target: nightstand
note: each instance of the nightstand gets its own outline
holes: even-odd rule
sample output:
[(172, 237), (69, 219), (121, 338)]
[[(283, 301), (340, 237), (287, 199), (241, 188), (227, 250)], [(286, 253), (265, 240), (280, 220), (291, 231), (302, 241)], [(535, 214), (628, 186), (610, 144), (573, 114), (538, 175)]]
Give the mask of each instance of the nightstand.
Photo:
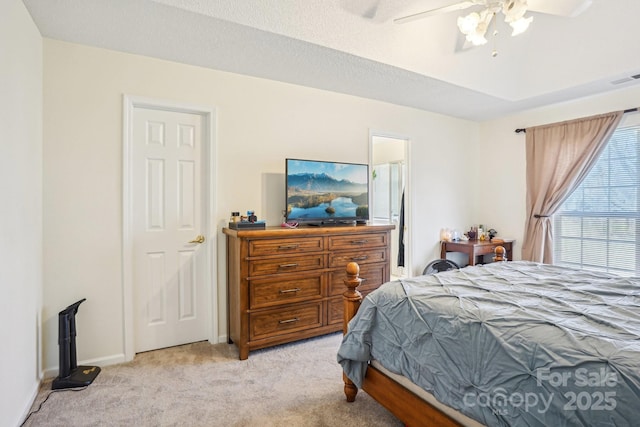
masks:
[(446, 252), (459, 252), (467, 254), (469, 259), (469, 265), (476, 265), (477, 257), (486, 255), (487, 254), (492, 254), (496, 246), (501, 246), (505, 247), (507, 260), (512, 260), (512, 247), (515, 240), (505, 240), (499, 243), (495, 243), (490, 241), (470, 240), (466, 241), (445, 241), (441, 242), (441, 258), (446, 259)]

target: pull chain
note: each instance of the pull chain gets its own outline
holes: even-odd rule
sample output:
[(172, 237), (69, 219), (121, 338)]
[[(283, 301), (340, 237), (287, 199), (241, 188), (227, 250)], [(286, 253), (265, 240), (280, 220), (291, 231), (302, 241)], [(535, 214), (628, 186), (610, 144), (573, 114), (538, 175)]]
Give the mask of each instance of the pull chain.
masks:
[(497, 26), (497, 20), (495, 12), (494, 11), (493, 28), (493, 48), (491, 56), (495, 58), (498, 54), (497, 47), (497, 37), (498, 33)]

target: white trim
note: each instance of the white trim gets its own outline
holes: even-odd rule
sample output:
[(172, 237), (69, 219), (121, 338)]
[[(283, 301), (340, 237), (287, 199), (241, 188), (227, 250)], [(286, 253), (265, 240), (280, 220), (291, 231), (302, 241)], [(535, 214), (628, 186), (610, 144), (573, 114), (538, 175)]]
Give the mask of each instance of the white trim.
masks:
[[(108, 356), (80, 361), (76, 362), (78, 366), (97, 366), (101, 367), (113, 365), (126, 362), (127, 360), (124, 353), (121, 353)], [(54, 368), (49, 368), (44, 371), (44, 377), (45, 379), (58, 377), (59, 371), (59, 367)]]
[(208, 313), (208, 341), (213, 344), (218, 343), (218, 305), (217, 254), (217, 228), (213, 219), (216, 211), (217, 181), (216, 177), (217, 163), (216, 137), (217, 133), (217, 116), (215, 107), (192, 105), (163, 100), (132, 96), (124, 94), (123, 99), (123, 181), (122, 242), (123, 326), (123, 347), (124, 361), (133, 360), (135, 353), (133, 303), (133, 272), (132, 257), (133, 253), (132, 218), (132, 169), (131, 155), (133, 112), (135, 108), (142, 108), (202, 115), (206, 128), (202, 134), (206, 144), (203, 158), (208, 159), (203, 164), (203, 172), (206, 177), (203, 190), (207, 200), (205, 200), (204, 233), (207, 238), (206, 249), (210, 266), (206, 273), (206, 282), (211, 285), (207, 287)]
[[(412, 220), (413, 216), (412, 205), (413, 196), (411, 183), (412, 179), (411, 168), (412, 159), (411, 154), (411, 138), (405, 135), (389, 132), (380, 131), (373, 129), (369, 129), (369, 159), (370, 171), (373, 167), (373, 137), (391, 138), (405, 141), (404, 148), (405, 168), (406, 172), (405, 193), (405, 207), (404, 211), (405, 219), (405, 225), (409, 238), (409, 242), (406, 248), (406, 253), (405, 266), (404, 270), (407, 277), (414, 276), (412, 268), (412, 252), (413, 240), (411, 232), (412, 230)], [(370, 179), (370, 185), (369, 194), (372, 195), (372, 183)], [(372, 207), (371, 200), (369, 206)]]
[(31, 408), (32, 408), (39, 393), (40, 388), (42, 381), (43, 372), (40, 370), (40, 381), (35, 381), (30, 396), (26, 403), (23, 407), (22, 413), (19, 418), (21, 424), (16, 424), (22, 426), (27, 418), (31, 412)]

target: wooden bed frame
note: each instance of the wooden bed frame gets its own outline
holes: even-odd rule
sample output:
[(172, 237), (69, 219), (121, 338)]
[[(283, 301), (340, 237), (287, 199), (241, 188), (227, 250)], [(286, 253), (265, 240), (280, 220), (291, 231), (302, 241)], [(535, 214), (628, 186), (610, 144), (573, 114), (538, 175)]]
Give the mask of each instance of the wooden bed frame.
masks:
[[(462, 425), (394, 380), (370, 364), (363, 382), (362, 389), (392, 413), (408, 427), (417, 427), (422, 426), (439, 427), (460, 426)], [(355, 315), (363, 298), (357, 288), (363, 280), (359, 276), (359, 264), (352, 262), (347, 265), (347, 277), (344, 282), (348, 289), (343, 295), (344, 299), (344, 315), (343, 332), (347, 333), (348, 323)], [(352, 403), (355, 399), (358, 389), (343, 373), (344, 389), (347, 401)]]

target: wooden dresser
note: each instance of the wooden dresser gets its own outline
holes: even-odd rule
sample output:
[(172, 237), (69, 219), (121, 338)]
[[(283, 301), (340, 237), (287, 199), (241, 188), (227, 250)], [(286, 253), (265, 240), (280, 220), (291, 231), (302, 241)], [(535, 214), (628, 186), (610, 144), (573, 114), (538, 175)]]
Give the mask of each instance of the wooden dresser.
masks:
[(365, 295), (389, 280), (390, 263), (389, 257), (390, 235), (393, 225), (366, 225), (358, 226), (286, 228), (272, 227), (261, 230), (242, 230), (222, 229), (227, 236), (228, 338), (238, 345), (241, 360), (248, 358), (249, 352), (253, 350), (342, 330), (345, 269), (348, 262), (355, 261), (361, 266), (360, 277), (364, 280), (359, 290)]

